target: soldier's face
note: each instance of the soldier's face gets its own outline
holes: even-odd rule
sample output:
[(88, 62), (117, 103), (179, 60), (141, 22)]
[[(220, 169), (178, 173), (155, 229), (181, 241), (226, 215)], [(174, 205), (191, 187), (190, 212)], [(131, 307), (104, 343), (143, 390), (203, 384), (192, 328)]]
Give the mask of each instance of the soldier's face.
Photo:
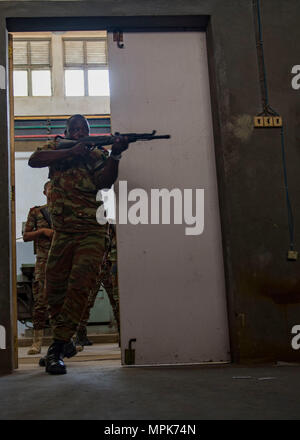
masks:
[(83, 119), (74, 119), (71, 124), (69, 130), (69, 137), (76, 140), (89, 135), (89, 128), (87, 122)]

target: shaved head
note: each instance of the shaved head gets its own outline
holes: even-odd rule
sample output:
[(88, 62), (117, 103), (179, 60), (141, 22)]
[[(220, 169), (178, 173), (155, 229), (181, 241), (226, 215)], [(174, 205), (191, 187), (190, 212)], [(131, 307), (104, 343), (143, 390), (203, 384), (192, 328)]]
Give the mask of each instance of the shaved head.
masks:
[[(90, 127), (88, 122), (86, 118), (82, 115), (80, 114), (76, 114), (72, 116), (67, 120), (66, 125), (65, 136), (72, 139), (84, 136), (88, 136), (90, 131)], [(79, 137), (78, 135), (79, 132)]]

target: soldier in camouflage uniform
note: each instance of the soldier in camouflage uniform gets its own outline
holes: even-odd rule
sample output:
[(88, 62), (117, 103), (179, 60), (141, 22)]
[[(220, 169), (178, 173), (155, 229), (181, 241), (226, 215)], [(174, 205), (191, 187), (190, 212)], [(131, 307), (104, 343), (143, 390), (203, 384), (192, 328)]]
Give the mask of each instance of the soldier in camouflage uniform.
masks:
[(79, 140), (89, 134), (89, 126), (87, 120), (81, 115), (75, 115), (68, 119), (65, 135), (69, 139), (78, 140), (77, 144), (71, 148), (59, 149), (55, 143), (50, 143), (38, 149), (29, 159), (29, 165), (35, 168), (49, 166), (49, 177), (51, 181), (51, 189), (49, 197), (49, 209), (52, 221), (54, 232), (52, 244), (49, 254), (46, 270), (46, 289), (49, 307), (49, 314), (54, 340), (48, 350), (46, 358), (46, 371), (51, 374), (66, 374), (66, 369), (63, 358), (67, 351), (71, 355), (76, 353), (75, 345), (73, 352), (69, 350), (71, 339), (76, 330), (82, 315), (82, 311), (86, 308), (90, 291), (95, 287), (96, 279), (105, 248), (105, 227), (98, 224), (96, 218), (96, 212), (101, 202), (96, 201), (96, 195), (99, 189), (110, 188), (117, 178), (120, 153), (128, 148), (128, 142), (126, 138), (119, 137), (112, 146), (110, 158), (106, 149), (98, 149), (91, 151)]
[(77, 330), (76, 341), (76, 345), (79, 346), (92, 345), (92, 344), (87, 337), (87, 331), (86, 327), (89, 319), (91, 309), (93, 308), (96, 298), (102, 284), (107, 294), (114, 313), (115, 318), (117, 322), (118, 332), (120, 332), (119, 305), (118, 285), (117, 274), (116, 241), (115, 226), (111, 224), (107, 224), (105, 240), (105, 250), (102, 263), (99, 272), (95, 288), (90, 292), (87, 307), (83, 313)]
[[(35, 245), (36, 260), (35, 269), (35, 275), (33, 285), (33, 297), (34, 301), (33, 312), (33, 343), (28, 352), (29, 355), (37, 354), (41, 352), (42, 340), (47, 319), (47, 302), (45, 288), (45, 272), (46, 264), (53, 234), (53, 230), (51, 228), (51, 223), (47, 209), (47, 204), (42, 206), (36, 206), (30, 209), (24, 231), (23, 236), (24, 241), (34, 241)], [(44, 194), (48, 197), (50, 186), (50, 182), (46, 182), (44, 186)]]

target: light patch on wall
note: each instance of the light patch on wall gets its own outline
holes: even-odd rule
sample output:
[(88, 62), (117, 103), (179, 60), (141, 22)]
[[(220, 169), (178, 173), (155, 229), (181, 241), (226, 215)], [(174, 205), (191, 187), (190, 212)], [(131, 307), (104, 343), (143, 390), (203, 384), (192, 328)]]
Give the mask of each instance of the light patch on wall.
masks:
[(238, 139), (243, 142), (247, 142), (251, 136), (254, 129), (253, 126), (253, 119), (251, 115), (243, 114), (245, 115), (241, 115), (233, 117), (231, 122), (229, 122), (227, 126), (228, 130), (232, 133), (232, 135)]
[(6, 89), (6, 70), (4, 66), (0, 65), (0, 89)]
[(0, 327), (0, 349), (4, 349), (5, 351), (6, 347), (6, 333), (5, 326), (4, 328), (1, 324)]

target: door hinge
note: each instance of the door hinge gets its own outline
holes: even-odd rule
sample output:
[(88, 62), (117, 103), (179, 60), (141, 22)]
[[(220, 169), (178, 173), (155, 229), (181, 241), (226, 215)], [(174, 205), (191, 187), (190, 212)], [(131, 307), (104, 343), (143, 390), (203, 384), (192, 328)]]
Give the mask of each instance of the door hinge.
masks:
[(13, 48), (11, 44), (8, 46), (8, 58), (11, 59), (13, 55)]

